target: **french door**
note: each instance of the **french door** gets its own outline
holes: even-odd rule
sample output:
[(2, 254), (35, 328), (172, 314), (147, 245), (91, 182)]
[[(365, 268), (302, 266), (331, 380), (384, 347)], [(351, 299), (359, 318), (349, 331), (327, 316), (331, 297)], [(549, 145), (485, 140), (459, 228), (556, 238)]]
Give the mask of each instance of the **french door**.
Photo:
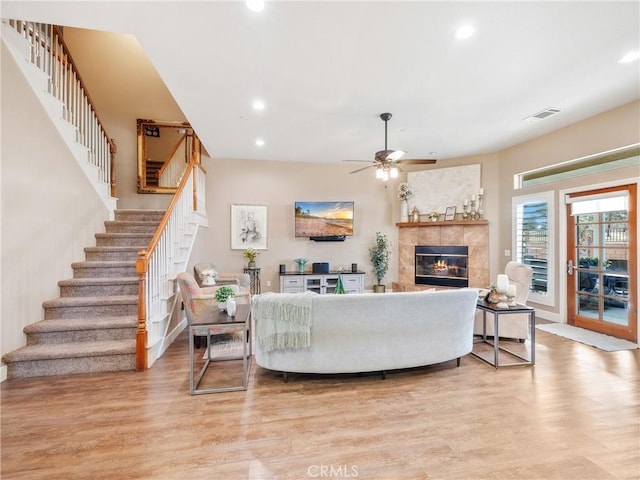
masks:
[(637, 343), (637, 239), (636, 184), (569, 194), (567, 204), (567, 320), (569, 324), (632, 341)]

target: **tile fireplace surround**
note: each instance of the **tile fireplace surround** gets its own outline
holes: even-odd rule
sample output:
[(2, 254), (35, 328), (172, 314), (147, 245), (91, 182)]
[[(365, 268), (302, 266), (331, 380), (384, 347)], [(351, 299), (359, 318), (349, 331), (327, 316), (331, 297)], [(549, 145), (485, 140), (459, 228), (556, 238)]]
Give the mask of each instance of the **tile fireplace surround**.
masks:
[(488, 222), (484, 220), (472, 220), (468, 221), (452, 221), (395, 223), (399, 230), (398, 283), (394, 282), (393, 289), (403, 291), (437, 288), (429, 285), (415, 285), (415, 266), (414, 262), (416, 245), (452, 246), (463, 245), (469, 248), (468, 266), (469, 286), (477, 288), (486, 288), (489, 284), (489, 235)]

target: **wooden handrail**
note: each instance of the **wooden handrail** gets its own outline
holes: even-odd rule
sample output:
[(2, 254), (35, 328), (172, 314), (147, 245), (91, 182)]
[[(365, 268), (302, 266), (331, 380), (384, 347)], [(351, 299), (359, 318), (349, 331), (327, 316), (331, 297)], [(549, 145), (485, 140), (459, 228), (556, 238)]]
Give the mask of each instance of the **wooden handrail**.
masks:
[(79, 83), (82, 88), (90, 106), (92, 110), (96, 117), (96, 120), (107, 138), (110, 138), (106, 133), (103, 122), (101, 121), (96, 109), (95, 104), (92, 99), (87, 88), (85, 83), (82, 78), (77, 68), (72, 56), (66, 43), (64, 40), (63, 32), (58, 26), (54, 25), (52, 26), (61, 45), (63, 49), (64, 54), (67, 55), (70, 64), (77, 77)]
[(136, 368), (139, 372), (148, 368), (147, 349), (148, 338), (147, 323), (147, 298), (148, 294), (153, 294), (153, 291), (147, 292), (147, 282), (154, 280), (148, 277), (149, 264), (154, 255), (165, 232), (169, 227), (169, 222), (184, 192), (190, 177), (194, 185), (193, 198), (193, 209), (197, 210), (196, 195), (196, 167), (200, 167), (199, 166), (195, 157), (189, 162), (186, 172), (192, 172), (192, 174), (185, 174), (181, 180), (152, 238), (146, 248), (138, 252), (138, 257), (136, 261), (136, 272), (138, 276), (138, 318), (136, 340)]
[[(155, 249), (157, 245), (162, 233), (165, 228), (170, 217), (171, 213), (177, 202), (180, 194), (184, 188), (187, 182), (189, 177), (188, 175), (184, 175), (180, 183), (177, 188), (177, 190), (167, 208), (153, 236), (146, 249), (146, 257), (145, 262), (148, 262), (148, 258)], [(195, 162), (193, 159), (188, 166), (186, 170), (192, 169)], [(144, 271), (146, 274), (146, 263)]]
[(89, 149), (88, 162), (99, 168), (99, 180), (109, 185), (109, 195), (115, 196), (115, 144), (106, 131), (85, 82), (79, 72), (64, 38), (62, 29), (55, 25), (10, 19), (7, 24), (26, 40), (29, 46), (27, 60), (49, 77), (49, 92), (64, 104), (64, 118), (77, 128), (76, 141)]
[[(157, 173), (159, 179), (160, 177), (173, 158), (173, 157), (182, 144), (185, 142), (188, 135), (184, 134), (178, 141), (170, 152), (165, 159), (162, 166)], [(186, 152), (186, 147), (185, 150)]]

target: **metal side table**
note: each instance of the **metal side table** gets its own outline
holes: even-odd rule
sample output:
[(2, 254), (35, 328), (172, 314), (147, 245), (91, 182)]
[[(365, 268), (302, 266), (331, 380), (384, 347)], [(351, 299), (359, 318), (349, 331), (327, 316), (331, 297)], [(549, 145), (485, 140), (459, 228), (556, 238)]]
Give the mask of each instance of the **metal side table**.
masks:
[[(243, 390), (247, 390), (251, 358), (251, 335), (250, 306), (246, 304), (238, 304), (235, 317), (230, 317), (226, 311), (221, 311), (215, 307), (202, 314), (198, 319), (189, 325), (190, 382), (190, 395)], [(220, 361), (235, 360), (243, 360), (243, 380), (241, 385), (223, 387), (199, 388), (198, 387), (209, 366)], [(223, 357), (218, 359), (211, 358), (211, 335), (236, 332), (242, 332), (243, 346), (242, 356)], [(205, 331), (207, 335), (207, 344), (206, 357), (204, 364), (196, 376), (194, 363), (195, 359), (194, 355), (203, 355), (194, 348), (194, 335), (197, 331), (200, 335)]]
[[(506, 308), (497, 308), (495, 304), (488, 303), (483, 300), (479, 300), (476, 308), (483, 312), (483, 331), (482, 338), (477, 343), (485, 343), (493, 346), (493, 362), (485, 358), (478, 353), (472, 350), (471, 355), (493, 366), (497, 369), (501, 366), (535, 365), (535, 309), (528, 306), (519, 304), (515, 306)], [(530, 354), (529, 358), (506, 348), (500, 346), (499, 335), (499, 328), (500, 318), (506, 315), (523, 313), (529, 315), (530, 340)], [(486, 330), (487, 313), (493, 314), (494, 330), (494, 336), (492, 341), (487, 337)], [(520, 360), (520, 361), (499, 365), (499, 351), (504, 352)]]

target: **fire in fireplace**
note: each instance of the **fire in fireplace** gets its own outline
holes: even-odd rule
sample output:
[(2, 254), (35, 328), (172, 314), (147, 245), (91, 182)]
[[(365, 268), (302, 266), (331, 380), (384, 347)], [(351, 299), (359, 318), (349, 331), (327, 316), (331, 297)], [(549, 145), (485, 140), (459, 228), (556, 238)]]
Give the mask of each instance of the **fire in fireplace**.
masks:
[(468, 258), (468, 246), (427, 246), (417, 245), (415, 248), (415, 284), (457, 287), (468, 287), (468, 270), (467, 266)]

